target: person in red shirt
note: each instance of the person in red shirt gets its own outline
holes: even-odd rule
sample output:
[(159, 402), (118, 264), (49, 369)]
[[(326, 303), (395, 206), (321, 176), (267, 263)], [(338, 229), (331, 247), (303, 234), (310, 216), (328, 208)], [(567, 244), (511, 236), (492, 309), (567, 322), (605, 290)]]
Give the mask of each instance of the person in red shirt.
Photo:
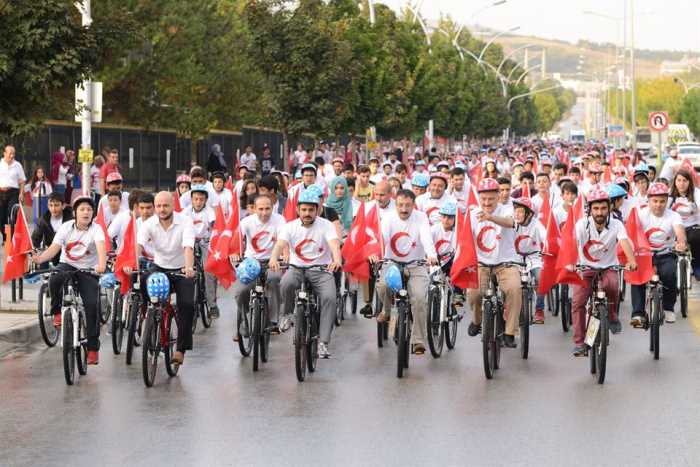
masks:
[(99, 177), (100, 181), (100, 186), (101, 194), (106, 194), (106, 180), (108, 175), (115, 172), (119, 173), (118, 158), (119, 158), (118, 149), (111, 149), (108, 155), (107, 161), (100, 169)]

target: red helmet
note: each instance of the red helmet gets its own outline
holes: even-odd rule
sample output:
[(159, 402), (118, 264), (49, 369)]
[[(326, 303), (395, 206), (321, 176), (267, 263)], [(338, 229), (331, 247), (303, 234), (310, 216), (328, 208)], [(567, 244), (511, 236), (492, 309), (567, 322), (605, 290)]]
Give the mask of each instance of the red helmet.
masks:
[(602, 173), (603, 171), (601, 167), (600, 163), (596, 162), (592, 162), (594, 163), (591, 163), (588, 170), (592, 173)]
[(669, 196), (669, 190), (666, 184), (660, 182), (656, 182), (651, 185), (648, 190), (647, 195), (648, 197), (655, 196)]
[(530, 211), (530, 212), (534, 212), (534, 207), (530, 198), (521, 197), (513, 200), (512, 202), (514, 206), (517, 205), (524, 207)]
[(610, 201), (608, 193), (604, 190), (597, 188), (593, 188), (586, 197), (587, 203), (591, 203), (601, 201)]
[(191, 179), (189, 175), (185, 174), (181, 174), (183, 175), (179, 175), (176, 180), (176, 184), (185, 183), (191, 183)]
[(121, 175), (117, 172), (113, 172), (106, 176), (106, 182), (107, 184), (115, 182), (121, 182), (123, 179)]
[(434, 178), (438, 178), (445, 182), (445, 186), (449, 186), (449, 180), (446, 174), (445, 174), (441, 172), (435, 172), (431, 174), (429, 179), (431, 182)]
[(481, 193), (482, 192), (495, 191), (499, 191), (499, 184), (495, 179), (491, 178), (486, 178), (482, 180), (478, 184), (477, 192)]

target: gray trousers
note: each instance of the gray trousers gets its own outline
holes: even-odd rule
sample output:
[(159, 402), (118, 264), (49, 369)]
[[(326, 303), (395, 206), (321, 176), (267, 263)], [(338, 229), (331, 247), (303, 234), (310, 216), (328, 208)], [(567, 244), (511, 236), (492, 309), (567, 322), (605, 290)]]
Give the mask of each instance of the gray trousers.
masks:
[[(425, 334), (427, 315), (426, 316), (427, 304), (427, 295), (429, 283), (428, 272), (426, 266), (409, 266), (405, 270), (409, 276), (407, 287), (413, 316), (412, 339), (412, 344), (418, 343), (425, 344)], [(391, 310), (392, 299), (390, 290), (387, 286), (384, 277), (387, 269), (386, 264), (382, 269), (381, 274), (381, 278), (377, 285), (377, 291), (383, 303), (383, 310)]]
[[(205, 271), (205, 285), (206, 289), (205, 293), (207, 302), (210, 308), (218, 305), (216, 301), (218, 281), (215, 275)], [(208, 249), (209, 243), (204, 243), (202, 250), (202, 266), (206, 265), (207, 260), (208, 256)]]
[[(269, 319), (278, 323), (278, 319), (280, 304), (280, 286), (281, 273), (268, 270), (266, 281), (265, 294), (268, 298), (269, 308)], [(232, 292), (237, 306), (237, 310), (242, 310), (247, 313), (249, 305), (250, 292), (256, 284), (255, 281), (249, 284), (245, 285), (238, 281), (233, 284)], [(236, 318), (233, 323), (237, 323)]]
[[(336, 287), (333, 274), (329, 272), (316, 270), (308, 270), (305, 274), (317, 298), (320, 311), (320, 321), (319, 330), (321, 342), (329, 344), (336, 311)], [(284, 313), (289, 314), (293, 313), (295, 304), (295, 291), (300, 288), (304, 273), (300, 270), (290, 267), (282, 277), (280, 285)]]

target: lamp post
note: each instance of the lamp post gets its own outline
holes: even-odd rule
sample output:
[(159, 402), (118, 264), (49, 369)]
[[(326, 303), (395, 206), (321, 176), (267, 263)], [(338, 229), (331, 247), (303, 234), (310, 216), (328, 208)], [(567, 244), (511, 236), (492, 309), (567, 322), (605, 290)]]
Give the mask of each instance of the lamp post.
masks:
[[(497, 0), (499, 1), (492, 2), (485, 5), (476, 10), (471, 16), (470, 21), (473, 25), (477, 16), (489, 9), (507, 3), (507, 0)], [(455, 37), (455, 41), (457, 40), (463, 28), (463, 25), (461, 25), (458, 30)]]
[(500, 73), (501, 69), (508, 59), (515, 55), (518, 51), (535, 46), (534, 44), (528, 44), (518, 47), (513, 50), (503, 58), (503, 59), (496, 70)]
[[(557, 85), (542, 89), (533, 90), (529, 92), (514, 96), (508, 100), (507, 105), (507, 109), (510, 113), (511, 106), (514, 101), (519, 99), (546, 92), (563, 87), (561, 84), (557, 84)], [(510, 136), (510, 125), (506, 129), (505, 139), (508, 140)]]
[(514, 32), (520, 29), (520, 26), (515, 26), (515, 27), (508, 29), (510, 30), (503, 31), (497, 34), (488, 41), (482, 50), (479, 56), (479, 60), (481, 61), (482, 60), (485, 53), (488, 48), (495, 40), (504, 35), (510, 33)]
[(527, 74), (542, 66), (541, 62), (540, 64), (535, 65), (525, 70), (516, 81), (515, 83), (515, 87), (517, 87)]

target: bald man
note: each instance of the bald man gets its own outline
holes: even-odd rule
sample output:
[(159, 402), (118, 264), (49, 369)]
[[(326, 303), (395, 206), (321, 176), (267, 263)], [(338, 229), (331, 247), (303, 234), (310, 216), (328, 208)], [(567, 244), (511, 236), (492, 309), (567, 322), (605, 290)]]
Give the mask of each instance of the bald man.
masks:
[[(138, 234), (138, 254), (141, 255), (144, 245), (150, 244), (153, 251), (153, 267), (142, 276), (142, 284), (147, 284), (148, 276), (155, 272), (162, 272), (166, 273), (170, 283), (170, 290), (175, 292), (177, 299), (177, 322), (178, 326), (177, 349), (172, 358), (172, 363), (177, 366), (181, 365), (184, 361), (185, 352), (192, 349), (192, 321), (194, 317), (194, 255), (195, 233), (192, 219), (184, 214), (174, 212), (174, 201), (171, 193), (163, 191), (157, 194), (155, 198), (155, 209), (156, 215), (143, 222)], [(142, 287), (144, 294), (148, 287)], [(126, 267), (124, 272), (131, 273)], [(184, 273), (185, 277), (180, 274)]]

